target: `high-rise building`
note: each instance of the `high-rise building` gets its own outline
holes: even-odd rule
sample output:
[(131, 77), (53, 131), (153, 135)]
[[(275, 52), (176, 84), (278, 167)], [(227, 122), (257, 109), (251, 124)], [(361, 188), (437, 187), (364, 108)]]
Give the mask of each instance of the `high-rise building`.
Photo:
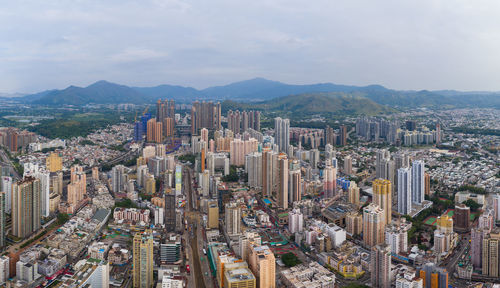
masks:
[(360, 213), (356, 212), (349, 212), (346, 216), (346, 232), (350, 234), (351, 235), (357, 235), (361, 234), (363, 227), (363, 217)]
[(206, 128), (210, 130), (219, 130), (222, 128), (221, 121), (222, 120), (221, 113), (221, 107), (220, 103), (206, 102), (202, 102), (196, 101), (192, 104), (191, 115), (191, 131), (192, 135), (198, 135), (200, 128)]
[(1, 286), (5, 285), (7, 281), (10, 277), (9, 278), (10, 270), (10, 259), (8, 256), (4, 255), (0, 257), (0, 286)]
[(290, 233), (302, 232), (303, 230), (303, 215), (301, 211), (297, 208), (292, 210), (289, 214), (289, 223), (288, 225)]
[(153, 238), (152, 231), (148, 230), (141, 233), (136, 233), (133, 240), (133, 287), (138, 288), (150, 288), (154, 286), (153, 279), (153, 268), (154, 264), (153, 245)]
[(57, 152), (52, 152), (46, 159), (46, 165), (47, 169), (51, 172), (57, 172), (62, 170), (62, 159)]
[(398, 213), (403, 215), (407, 215), (411, 212), (412, 206), (411, 207), (412, 202), (412, 198), (411, 183), (412, 185), (411, 176), (411, 170), (408, 168), (401, 168), (397, 170), (398, 172), (397, 181), (398, 185), (397, 190), (397, 197)]
[(278, 146), (280, 152), (288, 153), (288, 151), (290, 143), (290, 124), (289, 119), (283, 119), (279, 117), (275, 118), (275, 141)]
[(324, 169), (323, 177), (324, 177), (323, 181), (324, 185), (324, 197), (327, 199), (334, 197), (336, 194), (336, 179), (337, 169), (327, 163), (327, 164)]
[(490, 232), (487, 230), (483, 228), (473, 228), (471, 231), (471, 252), (470, 254), (472, 259), (471, 260), (474, 269), (480, 269), (482, 266), (482, 261), (483, 253), (482, 255), (483, 249), (482, 251), (483, 245), (483, 240), (488, 236)]
[(157, 121), (163, 121), (163, 119), (168, 117), (170, 118), (174, 118), (175, 116), (175, 102), (173, 99), (169, 101), (168, 99), (164, 100), (164, 102), (163, 103), (160, 99), (157, 101), (156, 108), (156, 117)]
[(344, 157), (344, 174), (349, 175), (353, 174), (352, 173), (352, 159), (350, 155), (346, 155), (348, 156)]
[(391, 288), (391, 274), (391, 251), (390, 246), (386, 244), (377, 245), (371, 249), (371, 270), (371, 287), (376, 288)]
[(378, 150), (376, 153), (376, 178), (387, 179), (387, 174), (388, 176), (387, 169), (387, 162), (390, 161), (390, 154), (388, 150)]
[(348, 190), (348, 201), (353, 204), (359, 207), (360, 203), (360, 190), (355, 181), (350, 181), (349, 187)]
[(12, 234), (17, 237), (22, 238), (29, 236), (34, 232), (41, 228), (41, 218), (42, 214), (41, 203), (41, 185), (40, 180), (33, 177), (26, 177), (23, 179), (13, 184), (12, 189)]
[[(0, 248), (3, 248), (5, 245), (5, 241), (6, 223), (5, 219), (6, 217), (5, 213), (6, 213), (5, 209), (6, 205), (6, 193), (4, 192), (0, 192)], [(0, 286), (1, 284), (1, 278), (0, 280)], [(0, 265), (0, 269), (2, 268)]]
[(146, 137), (147, 142), (162, 143), (163, 139), (163, 122), (159, 122), (154, 119), (154, 118), (147, 121), (147, 139)]
[(246, 131), (250, 128), (256, 131), (260, 131), (260, 111), (245, 111), (241, 112), (237, 110), (238, 111), (233, 111), (229, 110), (227, 116), (228, 125), (228, 129), (232, 131), (236, 134), (242, 133)]
[(470, 207), (467, 206), (463, 204), (455, 205), (455, 209), (453, 217), (454, 219), (454, 229), (458, 232), (468, 232), (470, 229)]
[(294, 160), (290, 162), (289, 173), (289, 178), (288, 176), (289, 182), (288, 186), (289, 192), (288, 199), (290, 204), (291, 204), (297, 201), (300, 201), (302, 197), (302, 189), (301, 176), (300, 163), (298, 160)]
[(392, 186), (391, 181), (387, 180), (379, 179), (375, 179), (372, 186), (373, 190), (373, 203), (379, 206), (384, 212), (384, 221), (385, 225), (391, 224), (392, 218)]
[(277, 169), (277, 162), (274, 160), (277, 159), (275, 152), (268, 148), (264, 148), (262, 152), (262, 185), (263, 187), (262, 192), (263, 196), (268, 198), (272, 196), (274, 184), (275, 184), (275, 176)]
[(385, 218), (384, 211), (377, 205), (372, 203), (367, 206), (363, 209), (363, 241), (367, 246), (372, 247), (385, 242), (384, 232), (385, 228)]
[(437, 267), (434, 263), (425, 263), (421, 268), (417, 269), (417, 276), (423, 279), (423, 288), (448, 288), (448, 273), (445, 269)]
[(176, 199), (175, 194), (173, 191), (169, 190), (170, 193), (166, 192), (164, 196), (165, 200), (165, 206), (164, 221), (167, 232), (173, 232), (176, 230), (177, 214), (175, 209), (176, 205)]
[[(218, 229), (219, 225), (219, 211), (218, 202), (216, 201), (210, 201), (207, 203), (208, 207), (208, 220), (207, 227), (210, 229)], [(226, 213), (226, 218), (230, 218)], [(232, 219), (227, 219), (230, 220)]]
[(231, 287), (238, 288), (256, 288), (256, 277), (253, 275), (246, 262), (237, 262), (235, 263), (229, 263), (224, 265), (224, 287), (233, 288)]
[(386, 227), (385, 232), (385, 243), (391, 247), (391, 253), (396, 254), (400, 254), (401, 252), (406, 253), (408, 249), (408, 232), (411, 228), (412, 225), (411, 222), (407, 222), (405, 218), (401, 218)]
[(245, 156), (245, 170), (248, 175), (248, 185), (253, 188), (258, 188), (262, 187), (262, 153), (258, 152), (254, 152)]
[(425, 195), (429, 195), (429, 197), (431, 193), (430, 188), (430, 176), (426, 171), (424, 174), (424, 186), (425, 184), (424, 191)]
[(499, 256), (500, 246), (500, 231), (496, 230), (485, 236), (484, 237), (482, 243), (482, 274), (497, 278), (500, 277), (500, 272), (499, 267), (500, 263), (499, 259), (500, 255)]
[(112, 168), (111, 175), (111, 181), (112, 183), (111, 188), (112, 192), (116, 192), (115, 193), (123, 191), (125, 186), (126, 181), (125, 176), (125, 166), (121, 165), (117, 165)]
[(333, 128), (327, 125), (327, 126), (325, 129), (325, 144), (336, 145), (336, 136), (335, 132)]
[(225, 207), (225, 224), (226, 230), (228, 235), (232, 236), (233, 235), (237, 235), (241, 233), (241, 208), (237, 203), (233, 202), (229, 203), (227, 203)]
[(1, 179), (0, 192), (4, 192), (6, 194), (5, 197), (5, 212), (10, 214), (11, 213), (12, 201), (12, 186), (13, 180), (12, 182), (12, 177), (8, 176), (1, 176), (0, 179)]
[(339, 144), (340, 146), (344, 146), (347, 145), (347, 126), (343, 125), (341, 125), (339, 131)]
[(276, 288), (276, 264), (274, 254), (268, 246), (250, 246), (249, 265), (251, 270), (257, 279), (257, 287), (262, 288)]
[(440, 124), (438, 123), (436, 123), (436, 145), (442, 144), (441, 143), (441, 137), (442, 139)]
[(423, 161), (417, 160), (412, 162), (412, 174), (411, 178), (412, 188), (412, 203), (416, 204), (421, 205), (425, 198), (425, 166)]
[(287, 155), (283, 153), (282, 153), (278, 156), (279, 178), (279, 186), (277, 198), (278, 200), (278, 205), (279, 207), (284, 209), (288, 209), (288, 193), (289, 195), (288, 186), (289, 182), (288, 178), (289, 174), (288, 170), (289, 166)]

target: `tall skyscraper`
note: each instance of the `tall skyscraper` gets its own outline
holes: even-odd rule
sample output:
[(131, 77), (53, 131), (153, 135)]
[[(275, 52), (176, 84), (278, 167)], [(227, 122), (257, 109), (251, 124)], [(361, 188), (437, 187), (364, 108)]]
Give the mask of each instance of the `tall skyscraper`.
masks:
[(290, 124), (289, 119), (283, 119), (279, 117), (278, 117), (276, 118), (275, 119), (275, 141), (279, 148), (280, 153), (281, 152), (288, 153), (288, 150), (290, 142), (290, 134), (289, 130), (290, 128)]
[(288, 187), (288, 178), (289, 174), (288, 170), (289, 166), (287, 155), (283, 153), (282, 153), (278, 155), (279, 176), (279, 180), (278, 201), (278, 205), (279, 207), (284, 209), (288, 209), (288, 192), (289, 194)]
[(367, 206), (363, 209), (363, 241), (367, 246), (372, 247), (385, 242), (385, 237), (384, 233), (385, 227), (385, 221), (384, 211), (377, 205), (372, 203)]
[(455, 206), (455, 211), (453, 216), (454, 220), (454, 227), (457, 232), (468, 232), (470, 229), (470, 207), (467, 206), (463, 204), (460, 204)]
[(327, 126), (325, 129), (325, 143), (328, 144), (333, 145), (331, 146), (336, 145), (336, 136), (335, 132), (333, 128), (327, 125)]
[(390, 276), (391, 270), (391, 251), (390, 246), (386, 244), (383, 244), (372, 247), (371, 252), (371, 287), (376, 288), (390, 288), (391, 286)]
[(397, 183), (398, 183), (397, 193), (398, 197), (397, 196), (398, 213), (404, 215), (408, 215), (411, 211), (412, 207), (411, 205), (412, 201), (411, 184), (411, 170), (408, 168), (400, 168), (398, 171)]
[(347, 127), (345, 125), (341, 125), (339, 131), (339, 144), (340, 146), (344, 146), (347, 145)]
[(276, 288), (276, 263), (275, 258), (273, 253), (268, 246), (250, 246), (249, 265), (251, 270), (256, 277), (258, 283), (257, 287), (262, 288)]
[[(156, 110), (157, 108), (156, 116), (156, 120), (159, 122), (163, 122), (165, 127), (165, 119), (171, 119), (168, 121), (173, 121), (175, 118), (175, 103), (173, 99), (169, 101), (168, 99), (163, 102), (160, 100), (157, 101)], [(166, 137), (167, 136), (172, 136), (166, 134), (168, 133), (164, 133)], [(173, 132), (173, 123), (172, 124), (171, 122), (172, 126), (171, 128)], [(169, 131), (164, 131), (167, 132)]]
[(377, 178), (387, 179), (387, 174), (386, 169), (387, 163), (390, 159), (390, 154), (388, 150), (378, 150), (376, 153), (376, 178), (379, 179)]
[(206, 102), (202, 102), (196, 101), (192, 104), (191, 115), (191, 131), (192, 135), (198, 135), (200, 128), (206, 128), (210, 130), (219, 130), (222, 128), (221, 121), (222, 120), (221, 113), (221, 107), (220, 103)]
[(250, 128), (256, 131), (260, 131), (260, 111), (244, 111), (242, 112), (229, 110), (227, 114), (228, 125), (228, 129), (232, 131), (236, 134), (242, 133), (246, 131)]
[(423, 288), (448, 288), (448, 273), (445, 269), (437, 267), (434, 263), (425, 263), (421, 268), (417, 269), (417, 276), (423, 279)]
[(57, 152), (52, 152), (46, 159), (46, 165), (47, 169), (51, 172), (57, 172), (62, 170), (62, 159)]
[(227, 234), (231, 236), (240, 234), (241, 232), (241, 209), (240, 207), (237, 203), (233, 202), (231, 203), (227, 203), (225, 207), (225, 223)]
[(354, 204), (359, 207), (360, 201), (360, 190), (355, 181), (350, 181), (349, 187), (348, 190), (348, 201), (353, 204)]
[(352, 159), (350, 155), (346, 155), (348, 156), (344, 157), (344, 174), (349, 175), (353, 174), (352, 173)]
[(153, 248), (153, 238), (152, 231), (148, 230), (141, 233), (136, 233), (133, 240), (133, 288), (150, 288), (154, 286), (153, 279), (153, 267), (154, 263)]
[(254, 152), (245, 156), (245, 168), (246, 172), (248, 175), (248, 185), (253, 188), (258, 188), (262, 187), (262, 153), (258, 152)]
[(165, 217), (164, 221), (167, 232), (174, 232), (176, 227), (177, 218), (175, 217), (177, 216), (175, 208), (176, 206), (176, 199), (175, 194), (174, 192), (169, 190), (170, 193), (166, 192), (164, 196), (165, 204), (165, 210), (164, 217)]
[(40, 180), (33, 177), (25, 177), (24, 179), (13, 184), (12, 191), (12, 234), (17, 237), (24, 238), (41, 228), (41, 185)]
[(278, 163), (274, 161), (276, 154), (275, 152), (268, 148), (264, 148), (262, 152), (262, 184), (263, 188), (262, 191), (263, 197), (268, 198), (272, 196), (275, 176), (274, 178), (275, 171), (277, 170), (277, 165)]
[(392, 185), (390, 181), (381, 179), (375, 179), (372, 186), (373, 190), (373, 203), (379, 206), (384, 212), (384, 221), (385, 225), (391, 224), (392, 218)]
[(471, 231), (471, 251), (470, 255), (472, 259), (472, 264), (475, 269), (479, 269), (482, 267), (483, 255), (483, 249), (482, 251), (483, 245), (483, 240), (488, 236), (490, 232), (487, 230), (483, 228), (473, 228)]
[(440, 124), (438, 123), (436, 123), (436, 145), (442, 144), (441, 143), (441, 131)]
[(327, 199), (334, 197), (336, 194), (336, 183), (337, 169), (327, 163), (327, 164), (324, 169), (323, 174), (324, 180), (323, 178), (324, 188), (324, 197)]
[(112, 168), (111, 179), (112, 184), (111, 187), (112, 192), (120, 192), (124, 190), (125, 185), (126, 181), (125, 182), (124, 176), (125, 166), (121, 165), (117, 165)]
[(492, 277), (500, 277), (500, 272), (499, 267), (500, 263), (499, 258), (500, 257), (499, 253), (500, 249), (500, 230), (495, 230), (488, 235), (484, 236), (482, 244), (482, 274)]
[(5, 239), (6, 225), (5, 217), (6, 210), (6, 193), (4, 192), (0, 192), (0, 248), (3, 248), (5, 245)]
[(412, 187), (412, 202), (419, 205), (424, 201), (425, 197), (425, 166), (423, 161), (417, 160), (412, 163), (412, 175), (411, 179)]
[(289, 185), (288, 183), (289, 194), (288, 199), (290, 204), (293, 204), (293, 202), (300, 201), (302, 196), (302, 194), (301, 187), (302, 189), (301, 180), (301, 176), (300, 163), (298, 160), (294, 160), (290, 162), (289, 179)]

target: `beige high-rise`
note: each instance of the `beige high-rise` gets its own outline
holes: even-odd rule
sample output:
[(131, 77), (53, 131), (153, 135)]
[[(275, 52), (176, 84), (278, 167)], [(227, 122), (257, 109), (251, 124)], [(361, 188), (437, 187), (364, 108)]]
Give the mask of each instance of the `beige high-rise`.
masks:
[(500, 231), (496, 230), (495, 232), (491, 232), (490, 235), (486, 236), (483, 240), (482, 247), (482, 274), (487, 275), (491, 277), (499, 277), (500, 275), (499, 267), (500, 235)]
[(353, 204), (354, 204), (359, 207), (360, 199), (360, 190), (355, 181), (350, 181), (350, 184), (348, 190), (348, 201)]
[(262, 288), (276, 288), (275, 269), (275, 258), (273, 253), (268, 246), (251, 246), (250, 250), (249, 261), (250, 268), (253, 273), (257, 278), (257, 287)]
[(47, 169), (51, 172), (57, 172), (62, 170), (62, 159), (57, 152), (52, 152), (46, 159), (46, 165)]
[(22, 180), (17, 182), (12, 185), (12, 234), (19, 238), (24, 238), (41, 228), (41, 187), (40, 180), (32, 177), (26, 177)]
[(135, 234), (133, 241), (133, 288), (151, 288), (153, 285), (153, 266), (154, 262), (153, 253), (153, 238), (152, 233), (149, 229), (144, 232)]
[(372, 203), (363, 209), (363, 241), (367, 246), (372, 247), (381, 244), (385, 242), (385, 237), (384, 233), (385, 229), (385, 221), (384, 210), (380, 209), (378, 205)]
[(392, 217), (392, 186), (391, 181), (383, 179), (375, 179), (372, 186), (373, 190), (373, 203), (378, 205), (384, 212), (384, 222), (386, 225), (391, 223)]

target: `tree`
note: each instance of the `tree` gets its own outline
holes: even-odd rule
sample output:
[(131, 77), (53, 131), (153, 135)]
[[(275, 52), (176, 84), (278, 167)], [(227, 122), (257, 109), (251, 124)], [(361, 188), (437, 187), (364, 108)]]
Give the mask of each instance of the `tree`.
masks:
[(302, 262), (298, 259), (296, 255), (290, 252), (287, 253), (282, 255), (281, 258), (281, 259), (283, 262), (287, 267), (291, 267), (296, 266), (296, 265), (301, 263)]
[(471, 199), (469, 199), (463, 202), (463, 204), (464, 204), (469, 207), (470, 207), (471, 211), (476, 211), (482, 206), (473, 200)]

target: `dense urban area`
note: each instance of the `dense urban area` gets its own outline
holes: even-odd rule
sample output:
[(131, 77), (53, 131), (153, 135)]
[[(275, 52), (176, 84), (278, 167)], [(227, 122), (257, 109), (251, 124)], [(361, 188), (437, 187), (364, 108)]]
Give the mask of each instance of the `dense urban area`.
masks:
[(241, 109), (217, 102), (197, 101), (184, 105), (165, 98), (152, 105), (128, 104), (88, 105), (84, 108), (66, 107), (49, 110), (43, 107), (27, 107), (5, 101), (0, 116), (0, 287), (160, 287), (164, 288), (197, 287), (323, 288), (348, 287), (446, 288), (451, 287), (498, 287), (500, 279), (500, 112), (496, 108), (408, 109), (378, 114), (347, 114), (334, 118), (320, 114), (307, 116), (257, 109)]

